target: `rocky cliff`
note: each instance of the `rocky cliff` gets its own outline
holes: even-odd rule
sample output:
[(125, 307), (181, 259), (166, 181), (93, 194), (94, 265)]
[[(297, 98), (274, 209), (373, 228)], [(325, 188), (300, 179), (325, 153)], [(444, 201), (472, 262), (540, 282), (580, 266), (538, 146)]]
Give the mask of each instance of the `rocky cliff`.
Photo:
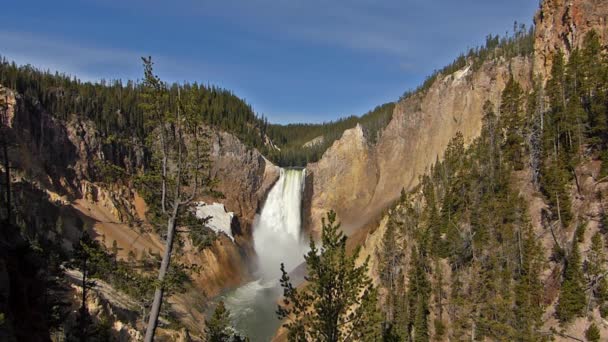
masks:
[[(17, 169), (27, 170), (28, 177), (40, 182), (42, 187), (72, 198), (79, 198), (86, 195), (80, 190), (90, 189), (82, 185), (82, 181), (96, 182), (101, 180), (96, 163), (100, 161), (111, 163), (125, 169), (127, 173), (133, 174), (142, 169), (147, 158), (145, 150), (134, 141), (130, 143), (119, 143), (102, 137), (92, 122), (80, 119), (75, 116), (66, 122), (56, 119), (41, 106), (37, 100), (25, 98), (9, 89), (0, 86), (0, 94), (7, 104), (7, 120), (10, 127), (14, 127), (15, 137), (15, 144), (18, 148), (13, 157)], [(212, 174), (219, 182), (217, 189), (223, 194), (225, 204), (228, 210), (236, 213), (245, 228), (250, 227), (256, 212), (270, 187), (278, 179), (279, 169), (262, 156), (257, 150), (247, 147), (231, 134), (220, 131), (213, 131), (211, 144)]]
[[(510, 181), (520, 199), (526, 205), (535, 240), (543, 246), (543, 271), (540, 276), (543, 286), (543, 303), (542, 326), (539, 331), (556, 341), (586, 340), (585, 333), (591, 321), (598, 325), (603, 341), (608, 333), (608, 326), (603, 314), (588, 305), (584, 317), (578, 317), (568, 324), (560, 323), (556, 318), (556, 311), (564, 269), (561, 261), (555, 261), (553, 254), (556, 245), (569, 246), (580, 244), (582, 260), (592, 260), (591, 236), (599, 232), (604, 233), (605, 226), (602, 222), (605, 212), (603, 200), (606, 189), (606, 178), (601, 176), (601, 161), (587, 154), (584, 160), (573, 170), (574, 179), (567, 187), (577, 221), (554, 232), (552, 223), (548, 215), (549, 205), (545, 197), (532, 182), (532, 171), (527, 165), (520, 171), (513, 172)], [(445, 143), (439, 138), (418, 136), (416, 132), (408, 131), (407, 127), (415, 128), (426, 134), (443, 135), (450, 139), (456, 130), (460, 130), (466, 138), (472, 139), (479, 134), (480, 107), (473, 105), (466, 107), (459, 106), (450, 98), (451, 90), (437, 87), (447, 79), (443, 76), (433, 85), (428, 93), (420, 95), (422, 99), (431, 96), (433, 87), (444, 92), (433, 100), (436, 105), (452, 103), (451, 107), (443, 107), (448, 113), (434, 112), (435, 117), (418, 117), (422, 122), (398, 125), (396, 120), (404, 111), (403, 106), (416, 100), (412, 99), (400, 103), (394, 114), (393, 120), (384, 132), (379, 145), (388, 142), (391, 126), (401, 131), (402, 140), (391, 140), (406, 145), (398, 148), (389, 144), (384, 152), (389, 154), (381, 159), (387, 166), (392, 165), (391, 159), (400, 159), (404, 170), (392, 169), (393, 175), (400, 179), (405, 173), (410, 177), (401, 179), (406, 189), (411, 189), (416, 183), (417, 177), (445, 148)], [(559, 49), (568, 57), (572, 48), (580, 46), (586, 33), (593, 29), (598, 33), (605, 50), (608, 40), (607, 29), (608, 5), (606, 1), (583, 0), (579, 1), (548, 1), (543, 2), (536, 16), (535, 53), (533, 59), (519, 60), (524, 63), (514, 67), (516, 60), (509, 62), (516, 78), (526, 89), (530, 88), (530, 75), (539, 75), (541, 81), (546, 82), (552, 63), (552, 55)], [(399, 217), (394, 213), (404, 209), (400, 203), (383, 215), (366, 236), (359, 264), (369, 257), (370, 275), (380, 284), (380, 259), (385, 247), (381, 241), (386, 231), (389, 218)], [(374, 199), (387, 194), (394, 194), (397, 189), (391, 190), (382, 186), (381, 176), (373, 179), (375, 193), (365, 193), (366, 198)], [(504, 88), (504, 80), (492, 83), (489, 91), (478, 93), (498, 104), (496, 95)], [(418, 188), (407, 197), (415, 208), (424, 208), (422, 189)], [(486, 65), (477, 74), (477, 82), (490, 75), (496, 80), (503, 72), (491, 73)], [(483, 97), (471, 97), (479, 83), (474, 83), (470, 90), (463, 90), (459, 95), (475, 102)], [(454, 123), (440, 123), (452, 115), (454, 108), (468, 108), (469, 113), (454, 115)], [(449, 279), (454, 269), (447, 264), (441, 264), (444, 279)], [(430, 154), (412, 159), (398, 154), (390, 154), (390, 151), (408, 154)], [(328, 159), (338, 153), (348, 156), (337, 143)], [(431, 307), (429, 321), (441, 315)], [(334, 180), (339, 178), (324, 177), (310, 180), (316, 182)], [(456, 118), (466, 118), (470, 123), (457, 125)], [(313, 203), (327, 204), (314, 197), (323, 197), (312, 193)], [(480, 276), (479, 270), (470, 273), (472, 278)], [(353, 210), (343, 209), (344, 215), (352, 215)], [(499, 67), (507, 61), (491, 63)], [(327, 168), (321, 168), (322, 174), (327, 175)], [(382, 299), (386, 289), (380, 288)], [(403, 246), (411, 245), (410, 241), (404, 241)], [(321, 189), (325, 186), (318, 183), (317, 188)], [(379, 151), (381, 147), (375, 147), (372, 151)], [(363, 157), (369, 159), (369, 152)], [(585, 227), (582, 233), (577, 229)], [(459, 72), (452, 76), (457, 79)], [(407, 116), (399, 120), (407, 120)], [(320, 164), (312, 167), (319, 168)], [(436, 130), (429, 129), (428, 125)]]
[[(61, 241), (68, 250), (78, 239), (82, 225), (110, 249), (116, 240), (119, 259), (133, 255), (140, 258), (150, 254), (160, 254), (164, 247), (163, 239), (151, 231), (146, 219), (147, 205), (137, 192), (128, 177), (119, 175), (108, 178), (103, 175), (104, 165), (117, 166), (129, 174), (136, 174), (144, 169), (148, 156), (146, 151), (135, 142), (118, 141), (102, 136), (92, 122), (81, 119), (75, 115), (66, 121), (58, 119), (43, 108), (37, 100), (0, 86), (0, 103), (4, 110), (3, 120), (12, 143), (9, 154), (12, 165), (13, 182), (25, 184), (43, 195), (38, 201), (48, 201), (61, 212)], [(194, 289), (174, 300), (174, 309), (180, 311), (191, 331), (201, 331), (201, 312), (178, 303), (204, 304), (205, 299), (238, 284), (248, 277), (249, 259), (253, 250), (250, 244), (250, 228), (257, 210), (262, 204), (266, 194), (279, 176), (279, 169), (263, 157), (257, 150), (249, 148), (229, 133), (212, 130), (211, 146), (212, 174), (218, 181), (217, 189), (223, 196), (212, 200), (225, 204), (227, 210), (235, 213), (235, 242), (221, 235), (208, 248), (201, 250), (192, 246), (187, 238), (177, 261), (200, 266), (200, 271), (192, 276)], [(51, 226), (55, 226), (54, 218), (44, 217), (43, 221), (50, 221)], [(40, 234), (56, 234), (44, 231)]]
[(211, 157), (213, 161), (212, 175), (219, 180), (218, 189), (225, 197), (222, 201), (228, 211), (234, 212), (239, 219), (244, 235), (250, 236), (252, 223), (256, 213), (262, 205), (267, 193), (279, 177), (279, 168), (266, 159), (255, 149), (251, 149), (247, 147), (231, 134), (224, 132), (216, 132), (212, 138)]
[(440, 75), (428, 90), (411, 96), (397, 104), (392, 119), (375, 145), (371, 146), (360, 127), (349, 130), (327, 150), (319, 162), (308, 165), (307, 196), (310, 203), (306, 204), (307, 215), (304, 219), (305, 225), (314, 231), (319, 228), (319, 221), (324, 212), (330, 209), (335, 209), (347, 228), (358, 228), (396, 199), (402, 187), (408, 190), (418, 183), (418, 178), (432, 163), (441, 158), (448, 141), (460, 130), (467, 142), (480, 135), (482, 108), (487, 99), (498, 107), (501, 93), (511, 73), (524, 89), (530, 89), (533, 75), (539, 75), (544, 82), (550, 71), (553, 54), (560, 49), (567, 55), (572, 48), (581, 46), (587, 32), (595, 30), (603, 42), (608, 42), (608, 2), (600, 0), (548, 0), (543, 2), (535, 17), (536, 28), (533, 57), (489, 61), (476, 71), (466, 67), (450, 75)]
[(545, 78), (551, 70), (553, 53), (560, 50), (567, 55), (570, 50), (576, 47), (580, 47), (587, 32), (594, 30), (598, 33), (602, 41), (608, 41), (608, 2), (601, 0), (544, 0), (534, 19), (536, 27), (534, 65), (535, 63), (535, 72)]
[(329, 209), (335, 210), (347, 229), (358, 228), (377, 215), (390, 203), (396, 199), (403, 188), (408, 190), (417, 184), (419, 176), (442, 155), (449, 141), (457, 132), (461, 132), (467, 142), (478, 136), (481, 128), (482, 108), (487, 99), (498, 107), (501, 93), (511, 74), (526, 89), (531, 88), (532, 62), (530, 58), (519, 57), (511, 60), (495, 60), (484, 63), (479, 70), (474, 71), (468, 66), (450, 75), (440, 75), (428, 90), (411, 96), (397, 104), (392, 118), (375, 145), (369, 143), (362, 128), (358, 126), (344, 132), (343, 136), (328, 149), (319, 162), (307, 165), (307, 196), (310, 202), (306, 208), (309, 216), (305, 218), (306, 226), (315, 231), (319, 228), (320, 217)]

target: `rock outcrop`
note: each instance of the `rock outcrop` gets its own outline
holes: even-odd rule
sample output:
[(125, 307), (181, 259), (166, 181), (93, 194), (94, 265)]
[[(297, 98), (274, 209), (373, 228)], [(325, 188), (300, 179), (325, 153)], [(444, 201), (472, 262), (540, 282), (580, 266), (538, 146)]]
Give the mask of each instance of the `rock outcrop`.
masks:
[[(104, 242), (109, 249), (116, 240), (119, 258), (126, 258), (130, 255), (141, 256), (147, 253), (161, 254), (165, 244), (159, 236), (146, 227), (145, 213), (147, 205), (137, 193), (128, 177), (120, 177), (110, 180), (103, 178), (102, 171), (103, 165), (114, 165), (134, 174), (144, 169), (149, 153), (138, 144), (126, 143), (107, 138), (98, 131), (94, 123), (74, 115), (68, 120), (61, 120), (47, 112), (37, 100), (17, 93), (0, 85), (0, 103), (3, 115), (2, 119), (14, 144), (9, 154), (14, 168), (13, 178), (26, 183), (48, 196), (47, 200), (62, 208), (63, 215), (63, 225), (74, 225), (77, 221), (79, 227), (66, 227), (65, 245), (69, 246), (77, 241), (81, 227), (90, 228), (93, 236)], [(229, 133), (212, 130), (211, 147), (212, 174), (218, 181), (216, 188), (224, 196), (208, 200), (221, 202), (229, 212), (235, 212), (230, 226), (235, 240), (221, 235), (207, 248), (199, 251), (187, 238), (177, 260), (201, 266), (201, 271), (193, 276), (194, 290), (175, 299), (175, 302), (196, 303), (200, 309), (208, 297), (216, 295), (224, 290), (238, 285), (247, 278), (253, 250), (250, 243), (251, 224), (267, 193), (279, 176), (279, 169), (261, 155), (257, 150), (249, 148)], [(199, 330), (202, 311), (184, 307), (180, 313), (193, 329), (198, 325)]]
[(608, 41), (608, 2), (601, 0), (545, 0), (535, 16), (535, 52), (533, 58), (519, 58), (486, 62), (479, 70), (473, 71), (467, 67), (450, 75), (440, 75), (428, 90), (399, 102), (394, 111), (392, 119), (375, 145), (370, 147), (359, 127), (348, 131), (323, 155), (321, 161), (308, 165), (307, 194), (309, 202), (304, 224), (313, 230), (319, 229), (319, 219), (326, 210), (335, 209), (347, 228), (359, 227), (372, 218), (396, 198), (402, 188), (411, 189), (418, 181), (418, 177), (441, 156), (450, 139), (459, 131), (464, 135), (465, 141), (469, 142), (480, 134), (482, 107), (486, 100), (490, 100), (495, 106), (499, 105), (501, 93), (510, 74), (526, 89), (530, 89), (533, 75), (538, 75), (544, 82), (550, 72), (553, 54), (559, 49), (567, 56), (572, 48), (581, 46), (588, 31), (595, 30), (604, 44)]
[(375, 145), (370, 145), (360, 125), (347, 131), (325, 153), (319, 162), (307, 165), (307, 196), (310, 203), (306, 210), (305, 224), (315, 233), (319, 227), (320, 218), (328, 209), (334, 209), (347, 230), (357, 228), (374, 218), (387, 206), (399, 196), (401, 189), (409, 190), (418, 183), (418, 177), (442, 155), (448, 143), (457, 132), (461, 132), (468, 143), (478, 136), (481, 128), (482, 108), (486, 101), (491, 101), (495, 106), (499, 105), (501, 93), (511, 74), (526, 89), (531, 88), (532, 61), (528, 58), (519, 57), (511, 60), (490, 61), (483, 64), (479, 70), (473, 72), (468, 66), (450, 75), (440, 75), (427, 91), (411, 96), (396, 105), (392, 118)]
[(573, 47), (580, 47), (588, 31), (595, 30), (599, 35), (600, 39), (604, 42), (608, 42), (608, 2), (601, 0), (544, 0), (534, 19), (536, 27), (535, 40), (535, 73), (540, 75), (544, 79), (550, 74), (553, 56), (559, 49), (567, 55)]
[(0, 118), (0, 122), (3, 126), (11, 128), (13, 126), (13, 122), (16, 103), (16, 98), (14, 92), (7, 88), (0, 87), (0, 106), (3, 110), (2, 115)]
[(302, 145), (303, 148), (309, 148), (322, 144), (325, 140), (324, 136), (318, 136), (307, 142)]
[[(234, 136), (225, 132), (217, 132), (212, 136), (211, 155), (213, 166), (210, 174), (219, 181), (217, 188), (223, 195), (221, 202), (225, 205), (227, 210), (236, 214), (239, 219), (244, 235), (250, 236), (254, 216), (262, 205), (267, 193), (279, 177), (279, 168), (266, 159), (255, 149), (248, 148)], [(209, 198), (206, 202), (214, 201)]]

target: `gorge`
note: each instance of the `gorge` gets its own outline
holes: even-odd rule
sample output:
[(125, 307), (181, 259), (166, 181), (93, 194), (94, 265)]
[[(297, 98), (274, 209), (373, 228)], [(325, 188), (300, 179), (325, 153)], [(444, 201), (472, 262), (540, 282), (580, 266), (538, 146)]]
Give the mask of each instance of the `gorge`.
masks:
[[(282, 262), (296, 289), (306, 290), (304, 256), (309, 250), (309, 236), (319, 245), (323, 219), (333, 209), (345, 235), (345, 256), (358, 256), (349, 267), (360, 267), (372, 287), (374, 315), (365, 316), (372, 335), (353, 340), (419, 341), (496, 340), (504, 341), (593, 340), (595, 328), (604, 339), (608, 336), (608, 177), (608, 4), (599, 0), (544, 0), (540, 4), (532, 27), (518, 26), (507, 36), (488, 36), (484, 45), (468, 51), (432, 74), (417, 88), (364, 114), (321, 124), (271, 124), (231, 91), (196, 83), (162, 83), (156, 88), (136, 81), (90, 82), (0, 60), (0, 247), (0, 340), (64, 341), (89, 333), (90, 340), (141, 340), (154, 288), (166, 287), (156, 337), (158, 341), (206, 341), (220, 301), (227, 311), (222, 332), (236, 331), (254, 341), (287, 341), (287, 332), (276, 314), (284, 292), (279, 284)], [(177, 158), (191, 146), (193, 136), (205, 137), (205, 157), (196, 156), (209, 183), (178, 213), (170, 276), (166, 283), (156, 278), (168, 231), (159, 181), (165, 178), (157, 133), (160, 128), (171, 130), (175, 149), (166, 168), (174, 172)], [(189, 191), (199, 179), (187, 171), (177, 186)], [(173, 114), (184, 112), (195, 128), (181, 136), (181, 119)], [(345, 316), (364, 306), (354, 300), (342, 312)], [(157, 94), (158, 103), (150, 102), (151, 94)]]
[(287, 272), (291, 272), (304, 261), (303, 257), (307, 250), (307, 237), (301, 232), (301, 218), (302, 196), (304, 188), (305, 169), (281, 169), (279, 178), (270, 190), (259, 215), (253, 222), (253, 240), (256, 257), (253, 273), (254, 280), (216, 299), (225, 301), (226, 307), (233, 313), (232, 320), (238, 330), (255, 341), (265, 341), (270, 340), (280, 325), (280, 321), (276, 317), (276, 304), (282, 294), (279, 284), (279, 278), (281, 274), (279, 266), (283, 263)]

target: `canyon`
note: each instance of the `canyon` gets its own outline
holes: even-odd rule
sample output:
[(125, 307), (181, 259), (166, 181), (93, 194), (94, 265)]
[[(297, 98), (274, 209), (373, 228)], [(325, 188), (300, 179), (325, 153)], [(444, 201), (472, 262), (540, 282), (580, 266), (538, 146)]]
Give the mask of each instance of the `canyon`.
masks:
[[(283, 169), (275, 165), (258, 150), (241, 142), (237, 136), (214, 127), (207, 127), (212, 133), (210, 138), (211, 176), (218, 180), (215, 190), (222, 196), (200, 195), (196, 203), (215, 204), (229, 216), (216, 231), (217, 238), (201, 251), (186, 237), (178, 258), (180, 262), (200, 267), (187, 291), (169, 298), (171, 309), (179, 314), (184, 330), (164, 329), (160, 336), (169, 341), (204, 336), (204, 318), (218, 299), (225, 300), (231, 311), (238, 312), (238, 326), (253, 332), (260, 321), (251, 321), (252, 309), (263, 313), (259, 318), (272, 316), (280, 293), (275, 285), (280, 263), (287, 261), (290, 272), (303, 262), (308, 236), (319, 239), (322, 218), (329, 209), (335, 210), (344, 230), (364, 248), (360, 264), (369, 256), (371, 260), (370, 277), (379, 283), (378, 250), (388, 222), (387, 213), (403, 193), (418, 189), (420, 178), (437, 162), (441, 160), (448, 144), (457, 133), (461, 133), (467, 146), (481, 134), (484, 103), (490, 101), (498, 112), (501, 95), (511, 76), (527, 93), (533, 89), (535, 80), (545, 84), (550, 74), (553, 54), (559, 49), (567, 55), (582, 44), (584, 35), (591, 30), (597, 31), (604, 47), (608, 44), (608, 3), (598, 0), (544, 0), (535, 16), (534, 55), (489, 59), (474, 69), (471, 61), (455, 72), (438, 75), (428, 88), (414, 93), (398, 101), (390, 121), (374, 140), (361, 125), (345, 131), (323, 154), (320, 160), (309, 164), (302, 170)], [(64, 120), (54, 117), (37, 99), (0, 85), (0, 98), (6, 107), (4, 123), (11, 135), (12, 182), (23, 184), (24, 191), (36, 194), (35, 200), (51, 204), (54, 208), (51, 216), (48, 212), (32, 213), (61, 219), (64, 227), (58, 238), (68, 251), (78, 239), (79, 221), (110, 249), (116, 240), (121, 260), (133, 255), (139, 259), (163, 252), (163, 237), (153, 231), (146, 215), (149, 205), (136, 190), (133, 180), (123, 178), (107, 183), (99, 173), (99, 163), (111, 163), (131, 174), (142, 172), (149, 157), (139, 142), (116, 143), (101, 135), (94, 123), (75, 117)], [(599, 181), (599, 165), (588, 163), (576, 170), (582, 190), (574, 205), (586, 216), (593, 218), (585, 243), (589, 245), (589, 234), (598, 230), (600, 200), (591, 195), (606, 188)], [(547, 206), (530, 187), (529, 169), (516, 174), (519, 192), (526, 199), (534, 228), (549, 252), (552, 241), (542, 226), (542, 210)], [(95, 311), (108, 311), (137, 306), (105, 283), (99, 283), (89, 305)], [(122, 339), (139, 338), (136, 318), (114, 316), (113, 328)], [(74, 279), (70, 296), (77, 298), (79, 290)], [(79, 279), (74, 270), (66, 270), (67, 278)], [(557, 324), (553, 318), (547, 318), (546, 327)], [(569, 332), (580, 333), (583, 322)], [(309, 143), (313, 145), (323, 141), (322, 135)], [(273, 332), (281, 323), (277, 321), (270, 325)], [(266, 331), (257, 336), (274, 336)], [(277, 148), (269, 141), (270, 148)]]

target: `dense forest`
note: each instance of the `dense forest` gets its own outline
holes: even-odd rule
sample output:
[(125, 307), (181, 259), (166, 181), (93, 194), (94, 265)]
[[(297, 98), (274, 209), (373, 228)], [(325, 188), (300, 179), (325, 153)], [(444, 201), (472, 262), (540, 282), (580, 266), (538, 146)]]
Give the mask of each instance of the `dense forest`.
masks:
[[(605, 278), (606, 219), (602, 220), (599, 231), (592, 233), (590, 248), (582, 259), (580, 246), (588, 223), (587, 218), (572, 210), (571, 190), (576, 188), (576, 168), (591, 160), (601, 160), (604, 167), (607, 138), (608, 60), (602, 55), (598, 35), (592, 31), (585, 39), (584, 48), (573, 50), (567, 63), (560, 52), (555, 55), (550, 79), (544, 88), (539, 84), (528, 94), (511, 78), (503, 92), (500, 104), (485, 103), (481, 136), (466, 148), (461, 134), (457, 135), (448, 146), (443, 161), (439, 162), (422, 178), (419, 188), (410, 193), (403, 193), (401, 199), (389, 212), (388, 221), (379, 252), (381, 285), (385, 290), (385, 339), (392, 341), (424, 341), (447, 338), (451, 340), (542, 341), (562, 332), (543, 328), (543, 313), (556, 298), (555, 317), (563, 324), (587, 315), (596, 307), (604, 318), (608, 313), (608, 284)], [(518, 180), (532, 183), (549, 207), (544, 226), (553, 237), (553, 250), (545, 250), (531, 224), (527, 203), (519, 195)], [(600, 340), (597, 327), (590, 322), (586, 333), (590, 340)], [(549, 270), (551, 275), (543, 280)]]
[[(140, 82), (128, 81), (125, 85), (121, 80), (109, 81), (104, 80), (94, 83), (81, 81), (68, 75), (39, 70), (29, 65), (19, 66), (3, 58), (0, 62), (0, 84), (8, 87), (29, 98), (36, 99), (43, 108), (59, 119), (67, 120), (74, 116), (93, 121), (103, 135), (109, 138), (129, 138), (135, 136), (143, 140), (148, 132), (144, 124), (144, 111), (141, 106), (144, 87)], [(185, 97), (194, 98), (199, 112), (206, 124), (233, 133), (249, 146), (264, 147), (263, 138), (267, 124), (265, 119), (256, 116), (251, 107), (228, 90), (194, 83), (187, 84), (162, 84), (168, 91), (171, 98), (177, 98), (178, 88)]]
[[(317, 161), (325, 150), (338, 138), (345, 129), (351, 128), (360, 122), (369, 132), (371, 138), (376, 137), (381, 129), (390, 121), (394, 104), (387, 104), (378, 107), (361, 117), (354, 116), (322, 124), (297, 124), (283, 125), (269, 124), (267, 118), (257, 115), (248, 104), (228, 90), (196, 83), (186, 84), (164, 84), (170, 98), (176, 98), (178, 90), (186, 98), (194, 98), (193, 105), (206, 125), (234, 134), (247, 146), (256, 148), (277, 164), (283, 166), (303, 166), (308, 162)], [(94, 122), (102, 135), (110, 141), (130, 141), (134, 136), (142, 142), (150, 131), (144, 122), (144, 113), (141, 105), (143, 101), (143, 86), (141, 82), (129, 81), (125, 84), (121, 80), (93, 82), (83, 82), (68, 75), (39, 70), (29, 65), (19, 66), (2, 58), (0, 62), (0, 83), (31, 99), (60, 120), (69, 120), (74, 116)], [(324, 136), (323, 142), (307, 147), (302, 145), (318, 136)]]
[(269, 151), (270, 160), (278, 160), (279, 165), (298, 166), (304, 166), (308, 163), (318, 161), (324, 152), (332, 145), (334, 141), (340, 138), (345, 130), (352, 128), (360, 123), (370, 143), (375, 143), (380, 135), (382, 130), (391, 120), (395, 104), (390, 102), (377, 107), (361, 116), (352, 116), (320, 124), (305, 124), (269, 125), (268, 133), (280, 149)]

